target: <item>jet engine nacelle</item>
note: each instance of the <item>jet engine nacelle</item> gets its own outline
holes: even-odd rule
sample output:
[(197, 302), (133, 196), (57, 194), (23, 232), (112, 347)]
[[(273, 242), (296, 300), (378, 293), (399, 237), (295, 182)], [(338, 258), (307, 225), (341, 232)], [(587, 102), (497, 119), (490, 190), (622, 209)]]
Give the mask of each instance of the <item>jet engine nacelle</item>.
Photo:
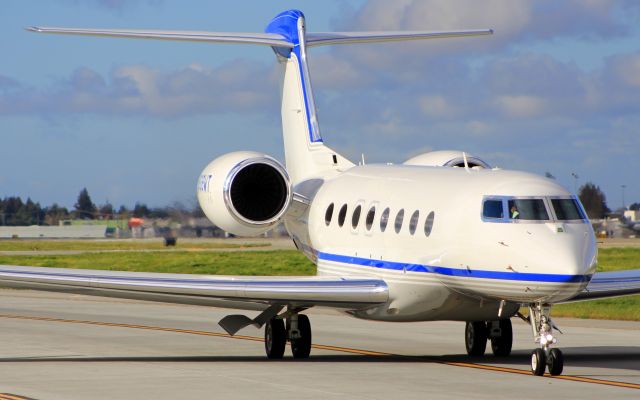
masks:
[(481, 159), (470, 154), (460, 151), (444, 150), (446, 151), (435, 151), (421, 154), (410, 159), (404, 162), (405, 165), (433, 166), (448, 167), (465, 167), (465, 157), (469, 168), (484, 169), (491, 169), (490, 165)]
[(199, 203), (206, 216), (217, 226), (230, 233), (240, 236), (256, 236), (267, 231), (278, 223), (283, 217), (292, 201), (293, 193), (290, 181), (285, 168), (273, 158), (262, 153), (244, 151), (225, 154), (212, 161), (203, 171), (199, 179), (197, 193)]

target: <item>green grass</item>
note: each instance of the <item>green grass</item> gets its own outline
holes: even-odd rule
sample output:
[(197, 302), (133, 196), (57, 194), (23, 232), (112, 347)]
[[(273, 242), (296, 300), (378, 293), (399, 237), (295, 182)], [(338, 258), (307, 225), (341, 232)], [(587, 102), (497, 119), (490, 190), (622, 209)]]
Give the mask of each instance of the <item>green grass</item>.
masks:
[(233, 275), (314, 275), (316, 270), (314, 265), (301, 253), (291, 250), (274, 251), (218, 252), (188, 252), (184, 251), (166, 252), (87, 253), (68, 255), (8, 256), (0, 256), (0, 264), (11, 265), (22, 265), (67, 268), (112, 270), (150, 272), (179, 273)]
[[(23, 240), (9, 239), (7, 240), (0, 240), (0, 251), (98, 251), (121, 250), (131, 251), (140, 250), (155, 250), (166, 249), (163, 238), (152, 241), (146, 240), (33, 240)], [(265, 247), (271, 246), (269, 242), (259, 243), (241, 243), (234, 241), (222, 242), (218, 241), (210, 242), (204, 241), (200, 242), (189, 241), (185, 242), (178, 239), (177, 245), (167, 249), (197, 250), (201, 250), (231, 248), (242, 248)]]

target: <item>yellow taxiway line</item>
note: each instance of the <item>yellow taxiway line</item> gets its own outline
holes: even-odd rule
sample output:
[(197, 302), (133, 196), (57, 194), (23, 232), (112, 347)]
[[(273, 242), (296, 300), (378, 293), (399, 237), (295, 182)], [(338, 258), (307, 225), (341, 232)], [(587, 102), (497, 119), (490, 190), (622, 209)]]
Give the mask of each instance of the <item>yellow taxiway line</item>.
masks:
[[(152, 326), (84, 320), (77, 320), (32, 316), (0, 314), (0, 318), (78, 324), (136, 329), (167, 332), (197, 335), (263, 342), (263, 338), (259, 337), (239, 335), (232, 336), (228, 334), (216, 332)], [(437, 358), (425, 358), (425, 362), (437, 363), (452, 366), (515, 374), (532, 376), (530, 371), (520, 369), (472, 363), (451, 361)], [(634, 389), (640, 389), (640, 384), (591, 378), (572, 375), (553, 376), (545, 374), (547, 378), (604, 385)], [(389, 353), (317, 344), (312, 344), (312, 348), (317, 349), (352, 354), (380, 357), (406, 357), (401, 355)], [(20, 400), (26, 398), (8, 394), (0, 394), (0, 400)]]

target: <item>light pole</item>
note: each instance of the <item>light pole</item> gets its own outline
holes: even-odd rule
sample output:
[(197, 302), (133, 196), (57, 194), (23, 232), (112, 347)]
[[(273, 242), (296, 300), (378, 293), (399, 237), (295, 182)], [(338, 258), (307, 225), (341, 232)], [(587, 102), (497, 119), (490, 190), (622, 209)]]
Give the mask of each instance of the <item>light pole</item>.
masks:
[(571, 175), (574, 179), (574, 192), (577, 196), (577, 182), (579, 177), (576, 173), (572, 172)]
[(621, 185), (622, 195), (622, 203), (623, 213), (625, 209), (626, 211), (625, 202), (625, 193), (626, 185), (622, 184), (624, 185)]

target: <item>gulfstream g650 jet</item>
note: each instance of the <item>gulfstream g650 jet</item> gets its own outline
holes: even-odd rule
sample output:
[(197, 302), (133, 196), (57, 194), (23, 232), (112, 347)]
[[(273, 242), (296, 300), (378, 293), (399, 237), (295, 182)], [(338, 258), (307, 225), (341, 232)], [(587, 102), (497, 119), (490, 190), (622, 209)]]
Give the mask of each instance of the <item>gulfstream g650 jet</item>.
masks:
[[(308, 358), (311, 347), (311, 325), (304, 311), (315, 306), (333, 307), (359, 319), (396, 322), (450, 320), (466, 321), (465, 343), (469, 355), (483, 355), (488, 341), (495, 356), (508, 356), (512, 346), (511, 317), (519, 316), (530, 323), (536, 346), (531, 358), (531, 369), (535, 375), (562, 373), (563, 353), (556, 347), (555, 326), (550, 317), (551, 306), (558, 303), (640, 293), (640, 270), (617, 273), (596, 273), (597, 251), (593, 231), (578, 199), (554, 181), (528, 173), (492, 168), (486, 161), (459, 151), (442, 151), (423, 154), (398, 165), (356, 165), (323, 143), (316, 114), (306, 51), (316, 46), (489, 35), (491, 30), (440, 32), (363, 32), (307, 33), (303, 14), (295, 9), (278, 14), (267, 26), (265, 33), (231, 33), (170, 31), (45, 28), (28, 28), (34, 32), (113, 37), (262, 45), (270, 47), (282, 69), (281, 113), (286, 165), (263, 153), (247, 151), (224, 154), (205, 167), (197, 182), (197, 197), (208, 218), (226, 231), (243, 236), (260, 235), (282, 221), (297, 248), (317, 265), (317, 277), (243, 277), (159, 274), (0, 266), (2, 285), (159, 301), (221, 306), (261, 311), (255, 318), (231, 314), (219, 322), (230, 335), (247, 326), (265, 327), (265, 347), (268, 358), (282, 358), (289, 339), (294, 358)], [(523, 305), (530, 310), (526, 317), (518, 312)]]

